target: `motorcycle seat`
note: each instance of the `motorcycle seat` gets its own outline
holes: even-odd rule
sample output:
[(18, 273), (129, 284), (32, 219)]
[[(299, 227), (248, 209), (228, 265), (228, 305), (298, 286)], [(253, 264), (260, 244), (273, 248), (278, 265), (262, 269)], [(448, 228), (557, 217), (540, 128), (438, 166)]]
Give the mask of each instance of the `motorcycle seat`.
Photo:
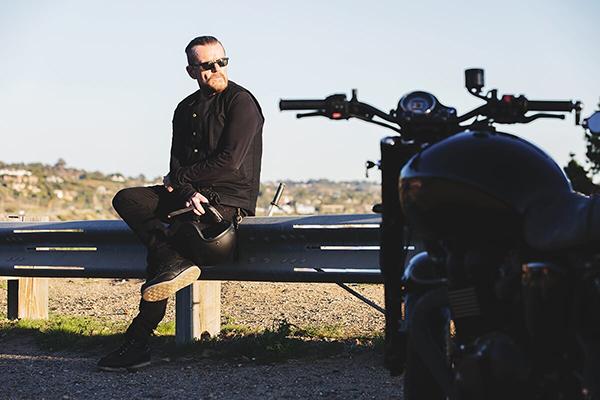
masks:
[(558, 195), (545, 196), (532, 204), (526, 211), (523, 228), (525, 241), (533, 248), (542, 251), (556, 251), (585, 245), (600, 240), (600, 201), (598, 196), (590, 197), (572, 192), (565, 192)]

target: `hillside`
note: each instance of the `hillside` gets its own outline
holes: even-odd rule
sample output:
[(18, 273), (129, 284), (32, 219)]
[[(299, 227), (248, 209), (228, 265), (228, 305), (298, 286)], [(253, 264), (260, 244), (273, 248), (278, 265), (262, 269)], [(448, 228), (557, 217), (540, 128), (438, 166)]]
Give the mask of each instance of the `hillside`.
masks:
[[(54, 166), (37, 163), (27, 164), (7, 164), (0, 162), (0, 220), (19, 215), (36, 216), (48, 216), (51, 221), (78, 220), (117, 219), (118, 216), (112, 208), (111, 201), (116, 192), (125, 187), (161, 184), (161, 177), (150, 181), (142, 175), (138, 177), (126, 177), (119, 173), (105, 174), (98, 172), (91, 172), (67, 167), (65, 160), (59, 160)], [(275, 210), (275, 214), (317, 214), (370, 213), (373, 205), (380, 201), (380, 188), (376, 184), (362, 181), (346, 182), (333, 182), (326, 180), (315, 180), (306, 182), (285, 181), (286, 187), (279, 203), (280, 208)], [(257, 209), (257, 215), (266, 215), (279, 183), (275, 182), (263, 182), (261, 186)]]

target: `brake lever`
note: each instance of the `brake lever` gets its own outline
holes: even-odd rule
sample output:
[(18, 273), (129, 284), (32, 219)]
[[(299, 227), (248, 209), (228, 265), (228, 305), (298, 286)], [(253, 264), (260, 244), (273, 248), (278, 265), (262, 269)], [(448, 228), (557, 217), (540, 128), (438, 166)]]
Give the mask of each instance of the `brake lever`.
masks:
[(341, 113), (339, 113), (335, 112), (331, 115), (325, 112), (317, 111), (319, 112), (306, 113), (302, 114), (298, 114), (296, 115), (297, 119), (307, 117), (322, 116), (335, 120), (349, 119), (351, 117), (347, 115), (346, 116)]
[(518, 122), (521, 123), (528, 123), (540, 118), (546, 118), (561, 119), (565, 119), (565, 115), (550, 114), (541, 113), (530, 116), (523, 116), (523, 118)]
[(311, 113), (300, 113), (296, 115), (296, 118), (300, 119), (301, 118), (307, 117), (322, 116), (327, 116), (325, 113), (321, 112), (313, 112)]

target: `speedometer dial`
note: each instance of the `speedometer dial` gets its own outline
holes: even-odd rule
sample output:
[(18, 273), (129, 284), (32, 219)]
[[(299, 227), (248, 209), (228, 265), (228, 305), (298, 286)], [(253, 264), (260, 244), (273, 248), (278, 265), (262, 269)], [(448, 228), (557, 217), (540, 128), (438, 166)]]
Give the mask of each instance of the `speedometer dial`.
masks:
[(404, 96), (400, 101), (400, 107), (405, 111), (410, 112), (414, 114), (422, 115), (429, 114), (435, 107), (437, 102), (434, 96), (426, 92), (419, 91), (415, 92), (412, 92)]

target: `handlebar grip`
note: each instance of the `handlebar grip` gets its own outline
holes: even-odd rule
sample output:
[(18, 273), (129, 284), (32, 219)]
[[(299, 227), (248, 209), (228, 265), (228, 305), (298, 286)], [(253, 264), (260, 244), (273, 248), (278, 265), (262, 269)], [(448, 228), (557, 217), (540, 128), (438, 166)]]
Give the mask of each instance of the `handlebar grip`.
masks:
[(280, 100), (279, 107), (281, 111), (288, 110), (321, 110), (326, 108), (326, 100)]
[(568, 112), (572, 111), (575, 107), (574, 103), (570, 101), (532, 101), (530, 99), (527, 103), (527, 109), (530, 111), (559, 111)]

